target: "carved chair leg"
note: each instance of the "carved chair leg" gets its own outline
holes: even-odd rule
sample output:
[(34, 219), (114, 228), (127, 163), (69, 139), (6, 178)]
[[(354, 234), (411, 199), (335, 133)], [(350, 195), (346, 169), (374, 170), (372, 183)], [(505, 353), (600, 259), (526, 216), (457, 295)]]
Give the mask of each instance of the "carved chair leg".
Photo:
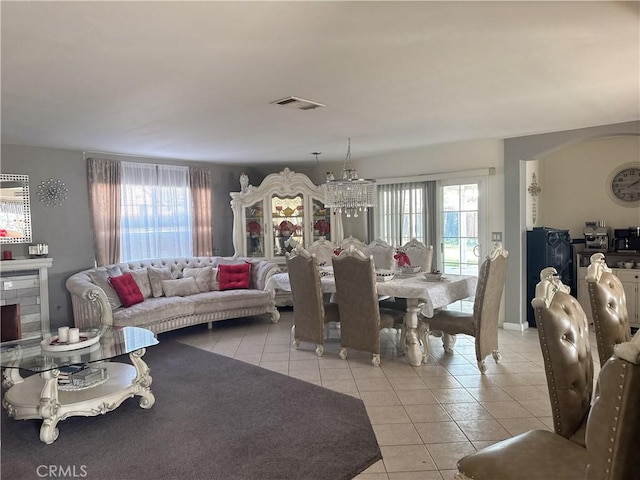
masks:
[(428, 323), (420, 320), (418, 328), (419, 338), (421, 339), (423, 346), (423, 363), (427, 363), (430, 352), (429, 342), (429, 338), (430, 332)]
[(323, 345), (317, 345), (316, 352), (316, 353), (318, 357), (322, 357), (324, 352), (324, 348)]
[(443, 346), (446, 353), (453, 353), (453, 346), (455, 345), (456, 341), (456, 335), (451, 335), (443, 332)]
[(346, 360), (347, 358), (347, 348), (344, 348), (344, 347), (340, 349), (339, 355), (341, 359)]
[(481, 373), (483, 374), (486, 372), (487, 368), (487, 367), (484, 360), (481, 360), (477, 362), (478, 367)]
[(501, 354), (500, 354), (499, 350), (494, 350), (492, 353), (492, 355), (496, 363), (498, 363), (502, 358)]
[(372, 360), (372, 364), (375, 366), (380, 366), (381, 361), (380, 360), (380, 354), (373, 354)]

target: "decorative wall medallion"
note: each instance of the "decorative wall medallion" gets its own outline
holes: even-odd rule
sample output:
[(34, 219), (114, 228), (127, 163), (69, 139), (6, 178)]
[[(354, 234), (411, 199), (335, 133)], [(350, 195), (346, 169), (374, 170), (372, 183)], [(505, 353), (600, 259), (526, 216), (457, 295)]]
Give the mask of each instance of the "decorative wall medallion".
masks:
[(55, 180), (50, 178), (50, 179), (41, 182), (38, 187), (38, 196), (40, 201), (51, 207), (62, 206), (62, 204), (67, 198), (68, 190), (63, 182), (59, 180)]
[(536, 173), (532, 173), (532, 183), (528, 186), (527, 190), (531, 197), (531, 211), (533, 224), (535, 225), (537, 218), (537, 198), (541, 191), (541, 189), (537, 181)]

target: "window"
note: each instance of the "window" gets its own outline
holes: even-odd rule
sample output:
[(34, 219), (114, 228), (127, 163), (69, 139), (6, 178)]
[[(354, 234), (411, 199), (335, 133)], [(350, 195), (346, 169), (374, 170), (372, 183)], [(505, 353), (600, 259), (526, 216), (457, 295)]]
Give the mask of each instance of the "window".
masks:
[(151, 258), (182, 257), (191, 257), (193, 251), (192, 228), (193, 221), (189, 171), (189, 167), (122, 162), (120, 235), (121, 249), (121, 261), (127, 261)]
[(400, 246), (415, 238), (428, 245), (433, 243), (432, 234), (433, 230), (431, 223), (435, 218), (434, 202), (428, 200), (435, 194), (435, 181), (423, 182), (402, 183), (394, 184), (383, 184), (378, 186), (378, 204), (376, 209), (375, 236), (394, 246)]

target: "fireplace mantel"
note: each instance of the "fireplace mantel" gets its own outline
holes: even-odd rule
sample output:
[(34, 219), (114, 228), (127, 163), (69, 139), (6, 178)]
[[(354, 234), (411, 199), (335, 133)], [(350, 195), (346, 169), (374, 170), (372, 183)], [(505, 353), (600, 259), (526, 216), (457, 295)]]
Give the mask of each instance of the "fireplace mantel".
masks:
[[(6, 304), (21, 303), (21, 310), (26, 310), (22, 306), (19, 295), (15, 297), (14, 292), (19, 293), (22, 281), (28, 284), (22, 290), (29, 290), (29, 282), (21, 280), (13, 280), (24, 274), (28, 274), (31, 272), (37, 272), (38, 279), (36, 284), (32, 287), (40, 290), (37, 297), (39, 306), (40, 332), (33, 332), (32, 336), (36, 334), (41, 336), (46, 333), (50, 333), (49, 299), (48, 280), (48, 269), (52, 267), (53, 263), (53, 258), (39, 257), (41, 258), (19, 258), (12, 260), (4, 260), (0, 261), (0, 290), (2, 297), (0, 301), (2, 305)], [(23, 338), (25, 338), (25, 329), (23, 329)]]

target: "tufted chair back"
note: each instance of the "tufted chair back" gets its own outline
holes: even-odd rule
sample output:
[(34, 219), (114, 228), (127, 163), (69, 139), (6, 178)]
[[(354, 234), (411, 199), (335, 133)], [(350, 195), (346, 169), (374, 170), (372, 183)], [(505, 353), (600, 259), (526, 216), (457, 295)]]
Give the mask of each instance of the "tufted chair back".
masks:
[(612, 355), (614, 345), (620, 343), (628, 341), (631, 337), (624, 287), (619, 279), (606, 264), (603, 253), (597, 253), (592, 255), (586, 278), (588, 288), (600, 364), (602, 366)]
[(340, 247), (344, 250), (348, 250), (352, 245), (356, 249), (366, 254), (367, 245), (358, 239), (354, 238), (352, 235), (347, 238), (342, 240)]
[(410, 260), (412, 267), (420, 266), (422, 272), (431, 272), (433, 255), (433, 246), (431, 245), (427, 246), (415, 238), (413, 238), (402, 246), (402, 248), (406, 253)]
[(543, 273), (549, 270), (556, 271), (550, 267), (541, 273), (542, 281), (536, 286), (536, 297), (532, 301), (543, 355), (552, 411), (555, 432), (584, 446), (584, 436), (593, 390), (593, 366), (586, 314), (576, 299), (569, 294), (569, 288), (561, 283), (556, 275)]
[(322, 237), (312, 243), (307, 249), (310, 254), (315, 255), (317, 263), (320, 265), (324, 265), (331, 266), (332, 257), (333, 257), (335, 248), (333, 244), (328, 240), (324, 237)]
[[(586, 476), (587, 480), (603, 479), (610, 480), (617, 479), (624, 480), (638, 477), (638, 463), (637, 456), (640, 449), (640, 380), (640, 369), (637, 344), (635, 340), (636, 348), (629, 357), (616, 347), (616, 354), (605, 362), (599, 375), (598, 386), (587, 424), (586, 443), (589, 456), (589, 463)], [(632, 344), (626, 344), (621, 348), (626, 348)]]
[(379, 237), (367, 246), (365, 254), (372, 256), (376, 268), (387, 269), (393, 269), (394, 255), (395, 251), (393, 247)]

